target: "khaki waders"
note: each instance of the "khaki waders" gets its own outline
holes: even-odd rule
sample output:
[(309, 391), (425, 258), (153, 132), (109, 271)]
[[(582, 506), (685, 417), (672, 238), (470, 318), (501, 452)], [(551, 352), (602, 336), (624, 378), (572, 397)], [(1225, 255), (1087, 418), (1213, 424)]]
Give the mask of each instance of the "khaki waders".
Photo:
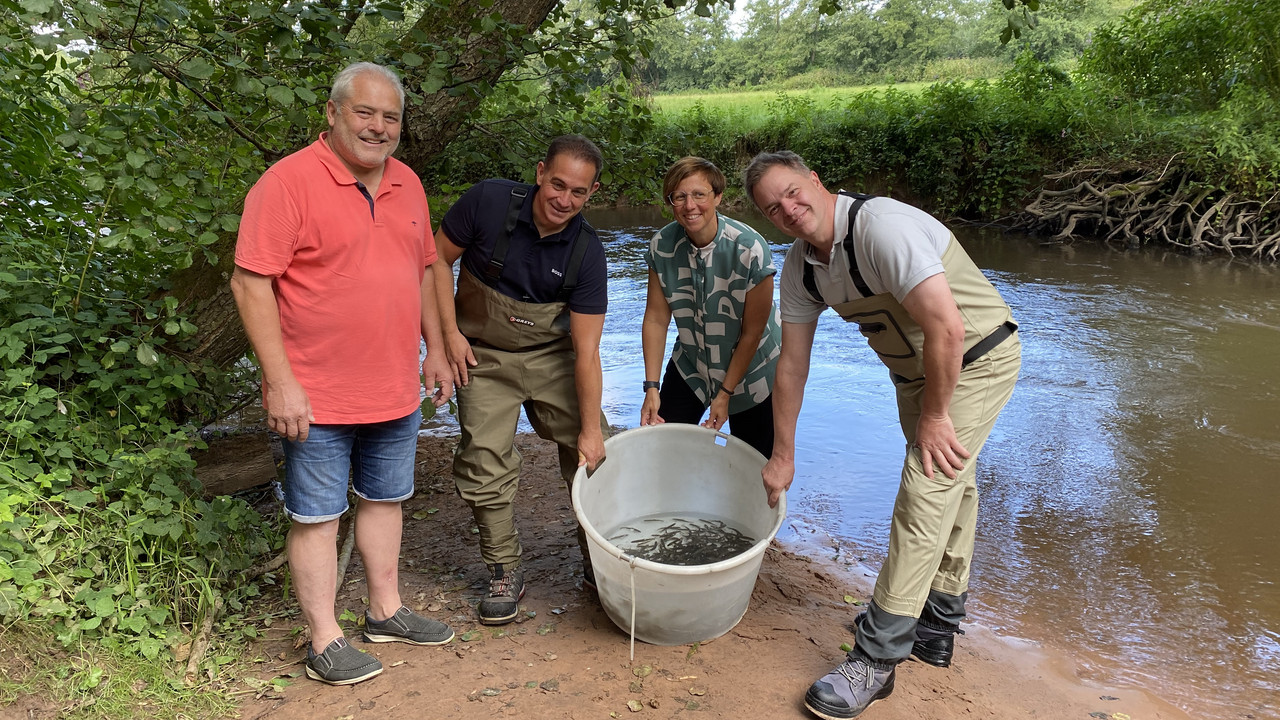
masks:
[[(924, 396), (923, 330), (890, 293), (872, 294), (857, 270), (856, 258), (848, 258), (854, 283), (866, 297), (831, 306), (844, 320), (855, 323), (889, 371), (895, 387), (900, 423), (908, 444), (892, 518), (888, 554), (877, 578), (869, 614), (858, 630), (858, 648), (874, 660), (902, 660), (910, 654), (918, 620), (941, 627), (958, 626), (967, 592), (977, 516), (976, 460), (1000, 412), (1011, 396), (1020, 367), (1020, 346), (1009, 308), (953, 236), (942, 257), (945, 275), (965, 326), (963, 367), (949, 409), (958, 440), (971, 454), (954, 480), (935, 468), (932, 479), (925, 476), (915, 435)], [(856, 201), (850, 212), (849, 228), (854, 228), (853, 217), (862, 203)], [(811, 293), (820, 298), (810, 280), (805, 279)], [(852, 255), (852, 245), (846, 242), (845, 251)]]
[[(469, 339), (478, 364), (469, 370), (469, 384), (457, 388), (460, 437), (453, 464), (454, 483), (460, 495), (472, 509), (478, 527), (483, 561), (489, 566), (519, 567), (521, 547), (514, 519), (514, 505), (522, 459), (513, 442), (521, 406), (538, 436), (557, 443), (561, 476), (569, 488), (578, 467), (579, 408), (575, 380), (575, 355), (569, 332), (569, 312), (565, 302), (529, 303), (511, 299), (482, 283), (464, 267), (460, 270), (455, 303), (459, 330)], [(585, 535), (579, 526), (577, 533), (585, 564), (590, 564)], [(609, 428), (602, 412), (600, 421), (605, 438)]]

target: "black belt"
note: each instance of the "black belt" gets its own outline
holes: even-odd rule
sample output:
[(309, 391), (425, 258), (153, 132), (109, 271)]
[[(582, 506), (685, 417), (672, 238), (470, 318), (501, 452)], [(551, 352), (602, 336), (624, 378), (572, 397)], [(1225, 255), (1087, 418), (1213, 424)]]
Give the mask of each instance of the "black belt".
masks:
[[(1019, 326), (1013, 321), (1007, 321), (968, 350), (962, 357), (962, 369), (979, 359), (996, 347), (1014, 333)], [(891, 378), (894, 384), (904, 384), (916, 381), (891, 372)]]
[(987, 336), (978, 342), (962, 356), (962, 369), (983, 356), (996, 347), (1015, 332), (1019, 326), (1012, 321), (1006, 321)]

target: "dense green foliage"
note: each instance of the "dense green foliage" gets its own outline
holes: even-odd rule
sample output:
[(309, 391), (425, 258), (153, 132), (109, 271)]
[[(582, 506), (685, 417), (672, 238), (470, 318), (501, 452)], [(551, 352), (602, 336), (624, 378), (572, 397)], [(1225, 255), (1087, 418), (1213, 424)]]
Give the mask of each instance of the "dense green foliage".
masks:
[[(1280, 127), (1274, 121), (1274, 103), (1264, 92), (1239, 90), (1225, 106), (1204, 113), (1173, 115), (1157, 105), (1130, 101), (1093, 77), (1073, 77), (1026, 51), (999, 79), (940, 83), (912, 93), (895, 90), (830, 93), (831, 99), (820, 104), (803, 91), (776, 91), (763, 102), (739, 94), (695, 104), (687, 110), (653, 115), (651, 128), (641, 127), (625, 155), (606, 158), (624, 168), (602, 192), (606, 198), (626, 197), (631, 203), (657, 202), (662, 173), (676, 159), (689, 153), (708, 157), (733, 177), (757, 151), (787, 147), (807, 158), (825, 179), (860, 189), (895, 193), (943, 214), (987, 221), (1021, 211), (1044, 182), (1044, 175), (1083, 166), (1128, 168), (1133, 172), (1185, 169), (1205, 187), (1227, 189), (1263, 199), (1280, 188)], [(464, 163), (452, 147), (440, 180), (449, 177), (521, 176), (533, 163), (505, 165), (474, 151)], [(582, 117), (580, 127), (600, 128), (606, 115)], [(533, 122), (534, 135), (566, 128)], [(739, 192), (736, 182), (731, 182), (730, 194)]]
[[(638, 189), (647, 189), (652, 179), (666, 170), (653, 150), (654, 118), (646, 101), (636, 96), (624, 80), (588, 92), (585, 105), (571, 113), (558, 112), (553, 100), (538, 95), (532, 87), (527, 94), (491, 97), (482, 106), (474, 126), (447, 149), (423, 177), (424, 183), (445, 193), (464, 189), (478, 180), (497, 176), (533, 183), (536, 165), (546, 148), (546, 139), (567, 133), (580, 133), (597, 141), (605, 150), (605, 164), (601, 177), (602, 188), (600, 198), (618, 199), (622, 194), (635, 197)], [(495, 139), (500, 148), (495, 151)]]
[(1112, 131), (1111, 111), (1086, 114), (1085, 97), (1074, 91), (1064, 74), (1027, 56), (999, 82), (941, 82), (916, 95), (894, 90), (861, 94), (824, 108), (801, 97), (780, 92), (768, 107), (768, 117), (759, 124), (744, 125), (734, 113), (697, 108), (668, 119), (663, 128), (667, 151), (673, 158), (685, 153), (704, 153), (724, 168), (740, 169), (754, 152), (783, 147), (799, 152), (828, 182), (850, 182), (853, 187), (903, 193), (944, 214), (991, 218), (1015, 209), (1042, 172), (1078, 156)]
[[(1023, 33), (1022, 51), (994, 81), (943, 82), (923, 91), (850, 94), (824, 89), (821, 103), (799, 90), (776, 91), (763, 103), (759, 93), (720, 96), (686, 110), (657, 113), (651, 128), (639, 117), (622, 155), (609, 154), (608, 162), (623, 166), (603, 196), (624, 196), (633, 202), (654, 202), (662, 169), (683, 154), (704, 154), (728, 170), (739, 170), (756, 150), (788, 147), (810, 158), (826, 177), (903, 193), (939, 212), (986, 220), (1020, 211), (1043, 184), (1045, 175), (1081, 167), (1102, 167), (1136, 175), (1163, 170), (1186, 173), (1195, 186), (1264, 200), (1276, 190), (1280, 171), (1280, 125), (1274, 122), (1275, 93), (1269, 71), (1278, 65), (1260, 60), (1274, 49), (1275, 24), (1261, 11), (1247, 23), (1250, 30), (1235, 41), (1241, 55), (1260, 59), (1251, 74), (1237, 72), (1229, 95), (1203, 111), (1177, 113), (1188, 106), (1173, 94), (1134, 96), (1123, 77), (1102, 70), (1103, 44), (1092, 51), (1082, 73), (1069, 74), (1037, 40), (1052, 32), (1077, 38), (1071, 53), (1084, 44), (1083, 24), (1057, 21), (1050, 5), (1042, 7), (1036, 32)], [(672, 76), (687, 79), (749, 66), (747, 55), (765, 58), (766, 43), (757, 46), (758, 52), (735, 55), (753, 36), (750, 31), (735, 40), (722, 13), (661, 20), (655, 36), (655, 62), (674, 47), (684, 53)], [(772, 48), (818, 52), (822, 44), (804, 34), (823, 24), (815, 9), (802, 3), (774, 16), (773, 29), (785, 32)], [(1174, 13), (1166, 3), (1138, 5), (1130, 15), (1098, 32), (1112, 36), (1163, 6), (1161, 25), (1172, 39), (1204, 22), (1201, 6), (1185, 2), (1186, 13)], [(529, 165), (495, 163), (473, 150), (466, 162), (449, 162), (435, 180), (448, 185), (451, 178), (528, 174)], [(1132, 38), (1124, 49), (1153, 63), (1194, 53), (1195, 47), (1180, 43), (1159, 45)], [(1121, 5), (1068, 1), (1054, 12), (1077, 11), (1095, 25)], [(569, 128), (533, 118), (526, 128), (536, 137)], [(590, 114), (574, 119), (579, 127), (604, 128), (604, 115)], [(684, 28), (674, 44), (663, 38), (671, 23)], [(790, 83), (825, 77), (811, 73), (790, 78)], [(499, 115), (512, 109), (495, 102), (488, 111)], [(466, 143), (451, 148), (448, 157), (460, 158)], [(797, 19), (807, 13), (815, 23), (807, 27)], [(1221, 5), (1227, 15), (1240, 9)], [(789, 26), (799, 34), (784, 35)]]
[[(842, 3), (840, 10), (825, 15), (819, 0), (750, 0), (738, 17), (722, 10), (705, 16), (681, 12), (650, 26), (655, 49), (640, 76), (659, 93), (697, 88), (727, 88), (766, 85), (785, 87), (849, 85), (899, 81), (972, 79), (999, 75), (1019, 53), (1029, 49), (1041, 60), (1073, 60), (1086, 48), (1094, 28), (1132, 4), (1131, 0), (1061, 0), (1037, 5), (1038, 12), (1027, 17), (1022, 6), (1013, 11), (997, 0), (898, 0)], [(1001, 44), (1001, 28), (1020, 28), (1018, 39)], [(735, 17), (744, 21), (741, 27), (733, 25)], [(1033, 28), (1024, 17), (1036, 20)]]
[(1280, 4), (1269, 0), (1148, 0), (1118, 22), (1101, 29), (1082, 61), (1082, 71), (1110, 80), (1116, 88), (1133, 97), (1154, 100), (1163, 105), (1201, 110), (1217, 107), (1237, 88), (1264, 91), (1280, 99)]
[[(177, 313), (174, 298), (152, 298), (157, 257), (173, 262), (168, 246), (139, 231), (151, 218), (143, 215), (133, 229), (115, 226), (103, 205), (124, 200), (123, 193), (96, 194), (104, 186), (86, 180), (86, 170), (103, 161), (65, 147), (74, 107), (60, 100), (81, 96), (65, 59), (9, 40), (0, 54), (0, 109), (8, 119), (0, 159), (0, 395), (5, 437), (0, 447), (0, 618), (5, 624), (38, 622), (65, 644), (87, 635), (154, 659), (213, 604), (232, 576), (270, 546), (272, 534), (261, 529), (258, 515), (241, 501), (224, 498), (206, 502), (191, 492), (192, 418), (209, 416), (218, 399), (234, 397), (221, 373), (199, 373), (199, 364), (179, 361), (169, 350), (180, 349), (195, 329)], [(224, 595), (234, 611), (254, 589), (248, 586)], [(122, 162), (146, 179), (146, 163)]]
[[(637, 150), (646, 143), (653, 125), (649, 105), (636, 95), (631, 78), (633, 66), (650, 50), (650, 42), (639, 29), (668, 13), (663, 3), (610, 4), (573, 0), (565, 4), (562, 14), (549, 20), (543, 40), (553, 47), (566, 29), (579, 38), (575, 45), (589, 49), (587, 62), (579, 63), (567, 55), (552, 63), (544, 53), (508, 70), (498, 91), (484, 99), (454, 142), (420, 174), (428, 186), (446, 193), (487, 177), (503, 177), (533, 182), (536, 162), (542, 158), (548, 140), (561, 134), (580, 133), (594, 140), (607, 155), (601, 181), (604, 186), (628, 186), (656, 171)], [(611, 38), (588, 37), (594, 28), (610, 28)], [(615, 158), (630, 158), (635, 162), (617, 163)]]
[[(249, 0), (108, 4), (87, 0), (0, 0), (0, 258), (0, 399), (5, 433), (0, 445), (0, 634), (15, 626), (70, 647), (90, 641), (122, 655), (158, 659), (192, 635), (200, 622), (221, 611), (235, 618), (258, 589), (243, 573), (261, 554), (281, 546), (280, 524), (233, 498), (202, 499), (194, 481), (191, 448), (200, 446), (199, 429), (256, 398), (253, 367), (243, 363), (244, 337), (230, 341), (230, 359), (213, 357), (205, 342), (217, 323), (236, 322), (227, 310), (226, 277), (215, 268), (228, 257), (245, 193), (269, 163), (311, 141), (323, 126), (323, 103), (332, 74), (354, 59), (382, 61), (405, 73), (412, 128), (443, 127), (428, 137), (406, 137), (406, 149), (428, 162), (472, 106), (494, 90), (488, 78), (515, 64), (524, 69), (515, 78), (562, 116), (580, 112), (588, 79), (576, 71), (585, 60), (627, 62), (632, 23), (654, 12), (658, 3), (602, 0), (588, 20), (548, 3), (476, 2), (277, 4)], [(220, 298), (225, 305), (206, 322), (193, 313)], [(179, 286), (222, 295), (183, 297)]]
[[(683, 154), (704, 154), (732, 174), (756, 151), (785, 147), (801, 152), (826, 179), (876, 191), (892, 190), (942, 213), (989, 219), (1020, 209), (1046, 173), (1084, 166), (1186, 170), (1198, 186), (1265, 198), (1280, 189), (1280, 129), (1273, 110), (1280, 91), (1277, 4), (1244, 0), (1152, 0), (1098, 33), (1075, 76), (1058, 68), (1085, 47), (1098, 23), (1129, 3), (1124, 0), (1063, 0), (1041, 6), (1033, 29), (1019, 13), (1032, 1), (909, 0), (855, 4), (826, 16), (818, 2), (756, 0), (741, 34), (705, 2), (673, 15), (657, 0), (573, 2), (532, 14), (539, 33), (490, 9), (507, 0), (293, 4), (192, 0), (103, 5), (95, 0), (0, 0), (0, 283), (0, 632), (19, 623), (70, 647), (89, 640), (123, 655), (158, 659), (220, 605), (234, 615), (259, 590), (242, 573), (261, 553), (280, 546), (279, 525), (234, 498), (200, 499), (190, 457), (203, 425), (256, 398), (252, 368), (236, 359), (212, 361), (203, 343), (209, 327), (171, 279), (184, 268), (225, 287), (217, 271), (238, 226), (241, 199), (267, 164), (315, 138), (330, 75), (352, 58), (393, 64), (409, 78), (411, 135), (403, 149), (430, 188), (450, 192), (488, 176), (530, 177), (549, 136), (579, 131), (599, 141), (607, 156), (603, 197), (655, 203), (664, 168)], [(820, 104), (799, 93), (775, 92), (764, 106), (725, 110), (701, 104), (677, 114), (652, 113), (644, 88), (829, 85), (847, 79), (944, 79), (918, 94), (887, 89)], [(998, 38), (1014, 19), (1021, 23), (1019, 39), (1003, 49)]]

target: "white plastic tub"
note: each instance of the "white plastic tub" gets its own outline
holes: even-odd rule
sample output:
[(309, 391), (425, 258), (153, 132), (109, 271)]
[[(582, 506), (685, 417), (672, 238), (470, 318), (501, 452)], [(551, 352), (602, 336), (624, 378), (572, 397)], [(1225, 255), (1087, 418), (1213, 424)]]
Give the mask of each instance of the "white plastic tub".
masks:
[[(731, 630), (744, 616), (766, 549), (785, 517), (785, 496), (774, 509), (769, 507), (760, 474), (766, 460), (748, 444), (729, 435), (691, 424), (670, 423), (627, 430), (606, 441), (606, 461), (589, 477), (584, 468), (578, 469), (572, 492), (573, 507), (586, 533), (600, 599), (608, 615), (624, 632), (632, 632), (632, 597), (634, 580), (634, 637), (659, 646), (685, 644), (713, 639)], [(713, 564), (686, 566), (660, 564), (626, 555), (603, 535), (635, 519), (660, 514), (722, 519), (758, 541), (744, 553)]]

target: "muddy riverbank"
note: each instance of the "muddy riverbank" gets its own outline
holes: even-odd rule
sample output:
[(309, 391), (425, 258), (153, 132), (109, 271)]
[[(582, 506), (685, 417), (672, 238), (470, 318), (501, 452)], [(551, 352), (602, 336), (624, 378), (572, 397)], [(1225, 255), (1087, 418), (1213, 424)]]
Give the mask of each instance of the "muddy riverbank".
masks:
[[(719, 639), (695, 646), (659, 647), (636, 642), (633, 661), (627, 635), (610, 621), (591, 592), (583, 588), (568, 493), (559, 485), (554, 446), (523, 434), (517, 443), (526, 461), (520, 489), (519, 520), (530, 587), (522, 605), (520, 622), (496, 629), (477, 624), (473, 608), (486, 584), (468, 509), (454, 493), (448, 476), (453, 437), (423, 437), (418, 455), (418, 494), (406, 504), (402, 573), (406, 602), (428, 615), (451, 624), (459, 636), (446, 647), (422, 648), (399, 644), (359, 645), (381, 658), (387, 670), (379, 677), (352, 687), (328, 687), (301, 676), (304, 650), (295, 631), (301, 624), (296, 614), (279, 619), (251, 649), (261, 680), (285, 678), (289, 685), (244, 702), (241, 718), (260, 720), (331, 718), (489, 718), (732, 717), (741, 720), (808, 716), (800, 701), (809, 684), (840, 660), (840, 644), (853, 642), (848, 627), (859, 608), (844, 599), (865, 600), (873, 582), (867, 569), (838, 557), (820, 533), (794, 532), (810, 540), (775, 545), (769, 549), (746, 616), (734, 630)], [(1186, 716), (1133, 687), (1096, 686), (1077, 680), (1063, 658), (1031, 644), (1006, 639), (973, 624), (959, 641), (954, 667), (944, 670), (909, 661), (899, 668), (896, 693), (872, 711), (878, 720), (917, 718), (1130, 718), (1178, 720)], [(357, 552), (338, 597), (339, 608), (361, 613), (365, 591)]]

